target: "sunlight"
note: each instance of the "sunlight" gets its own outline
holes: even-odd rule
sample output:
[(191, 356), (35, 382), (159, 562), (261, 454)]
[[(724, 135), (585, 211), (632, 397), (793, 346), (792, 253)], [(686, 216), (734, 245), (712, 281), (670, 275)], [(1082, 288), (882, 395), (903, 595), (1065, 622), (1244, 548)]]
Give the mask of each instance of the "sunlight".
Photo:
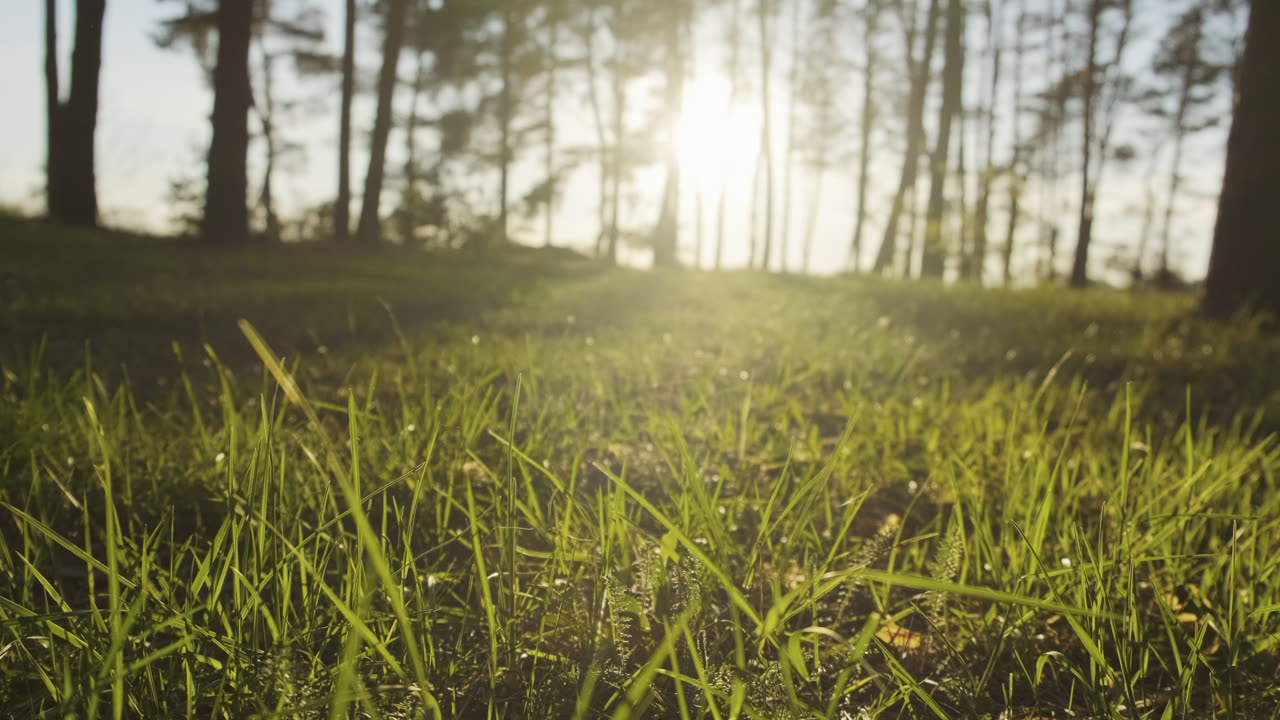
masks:
[(714, 181), (723, 174), (753, 158), (759, 132), (759, 114), (756, 108), (746, 108), (739, 104), (731, 110), (728, 106), (731, 89), (728, 79), (718, 73), (703, 75), (686, 87), (683, 111), (677, 139), (683, 173), (694, 183), (706, 183)]

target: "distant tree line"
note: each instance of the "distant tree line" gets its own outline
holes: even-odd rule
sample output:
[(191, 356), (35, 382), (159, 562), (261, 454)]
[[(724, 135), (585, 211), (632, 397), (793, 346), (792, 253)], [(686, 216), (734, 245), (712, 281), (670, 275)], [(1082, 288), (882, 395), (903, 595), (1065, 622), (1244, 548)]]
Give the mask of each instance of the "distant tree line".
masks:
[[(1215, 124), (1228, 100), (1235, 107), (1204, 307), (1219, 316), (1249, 305), (1280, 312), (1278, 209), (1269, 195), (1280, 172), (1280, 58), (1275, 55), (1278, 3), (1240, 0), (380, 0), (345, 0), (341, 53), (325, 51), (322, 13), (307, 0), (189, 0), (154, 34), (160, 45), (194, 48), (212, 88), (211, 134), (197, 235), (210, 246), (241, 247), (281, 241), (283, 224), (274, 201), (273, 172), (299, 146), (285, 139), (292, 103), (278, 97), (282, 59), (298, 74), (333, 78), (338, 92), (336, 188), (308, 232), (347, 248), (430, 241), (480, 252), (498, 251), (512, 239), (513, 214), (542, 218), (542, 243), (555, 242), (553, 221), (567, 175), (582, 165), (597, 167), (596, 255), (616, 263), (621, 245), (649, 248), (655, 267), (679, 265), (690, 212), (677, 145), (686, 87), (700, 58), (714, 57), (731, 86), (729, 110), (755, 103), (761, 122), (750, 211), (749, 265), (762, 270), (809, 269), (824, 178), (843, 171), (853, 182), (849, 270), (1007, 284), (1020, 274), (1083, 288), (1096, 266), (1095, 212), (1115, 166), (1144, 161), (1145, 189), (1138, 236), (1105, 259), (1138, 282), (1175, 285), (1176, 215), (1186, 193), (1187, 141)], [(105, 0), (76, 0), (69, 89), (62, 92), (57, 52), (57, 0), (46, 0), (47, 202), (51, 219), (78, 225), (97, 225), (94, 146)], [(712, 267), (720, 268), (726, 247), (726, 184), (695, 187), (693, 265), (700, 265), (713, 239)], [(660, 174), (655, 215), (641, 222), (623, 211), (644, 167)], [(556, 109), (567, 102), (582, 105), (593, 139), (585, 145), (565, 143)], [(380, 62), (372, 89), (362, 79), (357, 43), (363, 23), (378, 37)], [(352, 182), (352, 144), (368, 130), (368, 163), (361, 182)], [(352, 118), (353, 99), (364, 90), (374, 93), (374, 117), (366, 123)], [(892, 192), (876, 203), (874, 169), (897, 165)], [(813, 191), (805, 208), (793, 207), (795, 180), (807, 171)], [(540, 177), (517, 188), (514, 167), (536, 157)], [(255, 137), (264, 154), (262, 177), (250, 182), (248, 160)], [(387, 167), (393, 128), (403, 140), (401, 168)], [(788, 267), (795, 224), (800, 224), (802, 268)], [(1163, 36), (1136, 42), (1155, 17), (1169, 19)], [(703, 236), (704, 192), (709, 206), (714, 238)], [(359, 213), (351, 218), (352, 184), (359, 188)], [(656, 89), (657, 102), (640, 102), (645, 87)], [(1157, 48), (1146, 60), (1134, 56), (1141, 46)], [(1074, 245), (1067, 247), (1065, 227), (1074, 227)], [(477, 193), (477, 177), (493, 180)]]

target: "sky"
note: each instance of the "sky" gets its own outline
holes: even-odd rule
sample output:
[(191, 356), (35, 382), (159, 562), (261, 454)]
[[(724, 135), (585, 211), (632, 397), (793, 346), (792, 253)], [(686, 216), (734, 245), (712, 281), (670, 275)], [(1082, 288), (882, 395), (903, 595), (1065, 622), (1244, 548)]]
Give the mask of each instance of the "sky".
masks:
[[(109, 225), (159, 232), (173, 230), (170, 183), (203, 178), (211, 97), (203, 74), (190, 51), (158, 49), (151, 38), (161, 20), (181, 10), (172, 0), (108, 0), (105, 24), (97, 146), (99, 200), (103, 219)], [(680, 132), (686, 176), (682, 206), (682, 260), (692, 261), (701, 189), (704, 264), (713, 256), (715, 198), (722, 173), (728, 178), (727, 265), (745, 264), (750, 220), (750, 184), (761, 112), (753, 107), (724, 114), (729, 84), (718, 69), (721, 60), (715, 50), (699, 55), (686, 95), (687, 118)], [(42, 205), (44, 153), (43, 4), (34, 0), (9, 0), (0, 6), (0, 67), (8, 68), (1, 88), (10, 109), (0, 119), (0, 204), (38, 212)], [(286, 140), (301, 143), (307, 152), (289, 163), (276, 180), (278, 206), (285, 216), (332, 198), (335, 184), (338, 84), (336, 78), (296, 80), (291, 72), (279, 73), (279, 95), (309, 100), (307, 106), (283, 123)], [(850, 165), (826, 174), (820, 189), (807, 171), (795, 175), (790, 223), (790, 267), (799, 268), (810, 205), (815, 209), (812, 269), (829, 273), (846, 268), (855, 190)], [(1225, 125), (1202, 134), (1188, 146), (1184, 173), (1187, 177), (1175, 224), (1176, 267), (1189, 277), (1204, 276), (1225, 146)], [(1133, 209), (1141, 203), (1147, 173), (1167, 174), (1166, 148), (1156, 145), (1162, 154), (1153, 165), (1146, 157), (1103, 178), (1092, 273), (1106, 275), (1102, 264), (1107, 246), (1133, 241), (1140, 221)], [(556, 244), (592, 248), (596, 234), (597, 168), (587, 163), (569, 178), (555, 216)], [(886, 204), (897, 179), (897, 152), (881, 152), (873, 168), (865, 265), (879, 241), (883, 213), (875, 209)], [(637, 190), (624, 210), (625, 224), (639, 229), (656, 219), (661, 174), (655, 170), (637, 175)], [(576, 90), (556, 107), (563, 144), (590, 144), (593, 137), (581, 92)], [(326, 18), (326, 47), (336, 54), (341, 38), (342, 0), (316, 0)], [(71, 2), (59, 0), (61, 63), (65, 86), (74, 8)], [(533, 149), (516, 169), (513, 197), (536, 182), (541, 149)], [(1136, 62), (1149, 58), (1160, 29), (1142, 28), (1130, 56)], [(361, 70), (371, 74), (377, 70), (374, 31), (362, 29)], [(1151, 133), (1152, 123), (1130, 110), (1117, 140)], [(372, 120), (372, 99), (359, 97), (354, 111), (358, 139)], [(779, 100), (775, 104), (775, 163), (780, 165), (786, 118)], [(536, 219), (515, 228), (518, 239), (540, 244), (542, 220)], [(1064, 219), (1061, 266), (1066, 267), (1075, 234), (1074, 219)], [(353, 149), (353, 178), (363, 178), (367, 155), (359, 140)], [(1003, 200), (996, 198), (992, 234), (1003, 226)], [(393, 133), (389, 161), (394, 165), (404, 137)], [(623, 260), (642, 265), (648, 253), (632, 250)], [(1174, 10), (1178, 0), (1146, 0), (1148, 5)], [(1070, 207), (1073, 182), (1068, 179), (1059, 202)], [(785, 70), (786, 49), (779, 45), (774, 61)], [(250, 177), (260, 170), (258, 153), (251, 153)], [(986, 61), (977, 56), (968, 60), (975, 68)]]

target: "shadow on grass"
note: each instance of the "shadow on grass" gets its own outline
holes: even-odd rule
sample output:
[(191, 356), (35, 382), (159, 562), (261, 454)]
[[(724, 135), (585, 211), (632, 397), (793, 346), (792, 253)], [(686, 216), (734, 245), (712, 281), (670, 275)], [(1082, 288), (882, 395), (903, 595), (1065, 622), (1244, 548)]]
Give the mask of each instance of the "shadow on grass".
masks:
[(292, 357), (331, 353), (375, 353), (396, 342), (401, 334), (417, 335), (471, 322), (490, 310), (524, 301), (540, 287), (595, 273), (603, 266), (568, 252), (546, 252), (521, 249), (484, 258), (455, 253), (434, 253), (398, 248), (353, 253), (312, 245), (218, 252), (186, 241), (56, 227), (32, 220), (0, 216), (0, 361), (14, 365), (36, 361), (55, 371), (82, 369), (89, 357), (94, 368), (111, 374), (123, 370), (136, 379), (175, 372), (175, 342), (189, 355), (203, 356), (202, 345), (209, 345), (227, 366), (240, 367), (256, 359), (236, 324), (247, 318), (279, 353)]

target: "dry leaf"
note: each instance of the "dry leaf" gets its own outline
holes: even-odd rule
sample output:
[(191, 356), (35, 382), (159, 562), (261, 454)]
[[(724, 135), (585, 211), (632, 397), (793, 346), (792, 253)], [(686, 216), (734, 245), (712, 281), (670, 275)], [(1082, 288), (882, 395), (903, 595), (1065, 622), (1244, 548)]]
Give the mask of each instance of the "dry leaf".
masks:
[(923, 643), (925, 636), (891, 622), (885, 624), (875, 633), (875, 637), (890, 646), (899, 648), (912, 649), (920, 648)]

